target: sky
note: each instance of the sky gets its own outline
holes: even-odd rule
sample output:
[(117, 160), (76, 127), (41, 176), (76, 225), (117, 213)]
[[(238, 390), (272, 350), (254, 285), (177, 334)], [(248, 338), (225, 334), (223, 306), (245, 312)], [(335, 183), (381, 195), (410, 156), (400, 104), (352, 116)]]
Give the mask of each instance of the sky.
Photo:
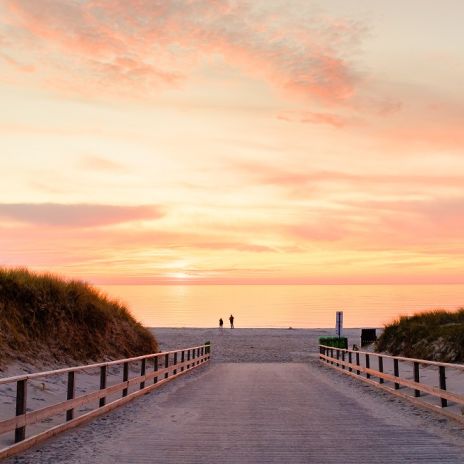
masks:
[(0, 266), (25, 266), (103, 284), (226, 283), (308, 284), (314, 283), (464, 283), (464, 55), (463, 0), (316, 0), (0, 0)]

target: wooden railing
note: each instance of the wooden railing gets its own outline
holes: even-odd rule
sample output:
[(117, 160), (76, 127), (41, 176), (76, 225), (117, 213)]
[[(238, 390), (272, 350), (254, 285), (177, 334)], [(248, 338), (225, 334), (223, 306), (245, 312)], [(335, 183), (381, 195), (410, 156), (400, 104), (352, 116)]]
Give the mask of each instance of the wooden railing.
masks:
[[(417, 404), (439, 412), (454, 419), (464, 422), (464, 409), (461, 408), (464, 403), (464, 365), (438, 362), (419, 359), (385, 355), (385, 354), (336, 348), (319, 344), (321, 361), (345, 373), (407, 399)], [(458, 380), (454, 386), (455, 392), (447, 384), (447, 374), (452, 370), (456, 371)], [(422, 379), (422, 374), (427, 378)], [(373, 368), (374, 362), (377, 368)], [(429, 399), (423, 397), (429, 395)], [(436, 401), (430, 401), (431, 397)]]
[[(202, 345), (178, 350), (151, 354), (108, 362), (86, 365), (0, 379), (0, 387), (14, 383), (16, 391), (16, 416), (0, 421), (0, 436), (14, 430), (14, 444), (0, 450), (0, 459), (13, 455), (39, 443), (44, 440), (96, 417), (124, 404), (137, 397), (147, 393), (173, 379), (178, 377), (191, 370), (202, 365), (210, 360), (211, 348), (210, 343)], [(67, 400), (32, 411), (27, 408), (28, 383), (38, 379), (42, 380), (59, 375), (67, 375), (66, 390)], [(75, 396), (77, 381), (77, 373), (99, 370), (99, 389), (79, 396)], [(26, 438), (26, 427), (64, 413), (64, 422)], [(122, 381), (107, 387), (108, 372), (110, 368), (122, 375)], [(99, 403), (97, 408), (79, 415), (78, 408), (93, 403)], [(130, 378), (130, 372), (136, 363), (138, 367), (138, 375)], [(108, 402), (108, 397), (116, 395), (121, 396)], [(130, 392), (131, 386), (134, 391)]]

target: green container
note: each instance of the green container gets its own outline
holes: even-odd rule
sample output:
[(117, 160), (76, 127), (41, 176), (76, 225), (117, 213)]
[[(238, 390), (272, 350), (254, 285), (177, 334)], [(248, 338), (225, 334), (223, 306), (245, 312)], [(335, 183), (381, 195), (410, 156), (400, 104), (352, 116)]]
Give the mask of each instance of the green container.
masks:
[(320, 337), (319, 340), (319, 344), (322, 345), (333, 347), (335, 348), (348, 349), (348, 338), (346, 337)]

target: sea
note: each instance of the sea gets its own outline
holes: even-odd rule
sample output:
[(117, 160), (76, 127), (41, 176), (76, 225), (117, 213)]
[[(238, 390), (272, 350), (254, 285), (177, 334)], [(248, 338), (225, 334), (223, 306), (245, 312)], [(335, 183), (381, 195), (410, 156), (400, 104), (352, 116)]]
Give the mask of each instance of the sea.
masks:
[(418, 312), (440, 308), (452, 310), (464, 307), (464, 284), (436, 285), (385, 285), (107, 285), (99, 287), (111, 297), (119, 300), (127, 305), (135, 318), (147, 327), (216, 327), (221, 317), (227, 326), (229, 315), (234, 314), (236, 327), (251, 328), (327, 328), (335, 326), (335, 316), (337, 311), (343, 311), (344, 327), (350, 328), (369, 327), (381, 327), (402, 315), (412, 315)]

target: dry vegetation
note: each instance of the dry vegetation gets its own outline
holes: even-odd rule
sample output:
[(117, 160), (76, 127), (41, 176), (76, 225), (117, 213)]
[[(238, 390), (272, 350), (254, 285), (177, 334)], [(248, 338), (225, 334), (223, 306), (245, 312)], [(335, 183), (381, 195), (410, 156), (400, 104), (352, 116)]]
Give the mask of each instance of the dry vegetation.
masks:
[(88, 361), (119, 358), (140, 355), (158, 351), (158, 345), (152, 334), (133, 318), (128, 309), (118, 302), (110, 299), (95, 288), (84, 282), (72, 280), (68, 281), (50, 274), (37, 274), (24, 269), (0, 269), (0, 361), (4, 362), (11, 358), (29, 362), (40, 359), (50, 362), (57, 361)]
[(410, 317), (404, 316), (386, 326), (376, 345), (377, 351), (384, 351), (396, 355), (446, 362), (464, 362), (464, 308), (454, 312), (442, 310), (437, 310), (420, 313)]

